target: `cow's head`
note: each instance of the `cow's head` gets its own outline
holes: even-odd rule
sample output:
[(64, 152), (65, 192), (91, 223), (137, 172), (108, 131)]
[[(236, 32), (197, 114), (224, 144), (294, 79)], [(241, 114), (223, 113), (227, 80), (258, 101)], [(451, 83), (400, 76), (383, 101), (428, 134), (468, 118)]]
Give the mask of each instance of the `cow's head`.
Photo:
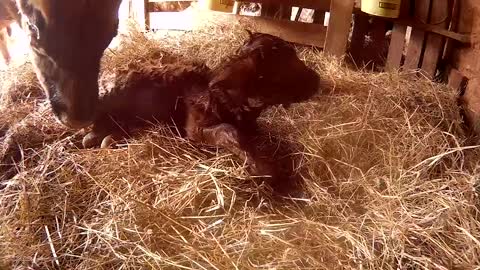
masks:
[(31, 53), (36, 73), (50, 101), (54, 113), (62, 123), (73, 128), (80, 128), (89, 125), (93, 120), (98, 100), (98, 77), (100, 66), (100, 61), (104, 51), (116, 35), (118, 27), (118, 10), (122, 0), (15, 0), (22, 14), (23, 27), (30, 36)]

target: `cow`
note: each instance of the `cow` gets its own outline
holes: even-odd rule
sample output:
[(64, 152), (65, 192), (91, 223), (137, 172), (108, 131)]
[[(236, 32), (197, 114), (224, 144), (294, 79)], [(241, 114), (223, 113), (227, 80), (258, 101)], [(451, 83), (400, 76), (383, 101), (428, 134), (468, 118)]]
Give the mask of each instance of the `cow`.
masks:
[(16, 7), (21, 16), (22, 27), (29, 38), (32, 60), (35, 72), (49, 100), (53, 113), (60, 122), (68, 127), (78, 129), (90, 125), (94, 118), (98, 101), (98, 78), (100, 67), (100, 61), (105, 50), (117, 34), (119, 21), (118, 12), (122, 0), (78, 0), (74, 1), (58, 0), (2, 0), (2, 5), (16, 3)]
[(225, 63), (212, 70), (202, 64), (182, 64), (177, 63), (162, 65), (144, 66), (117, 75), (114, 88), (101, 98), (98, 115), (93, 125), (92, 131), (85, 136), (83, 142), (84, 147), (107, 146), (113, 141), (129, 134), (131, 130), (147, 123), (161, 122), (174, 124), (182, 135), (193, 141), (225, 148), (255, 167), (255, 158), (250, 154), (254, 152), (248, 145), (247, 140), (258, 132), (257, 119), (264, 110), (271, 106), (280, 105), (288, 106), (293, 103), (301, 102), (310, 98), (319, 90), (320, 78), (316, 72), (309, 68), (299, 59), (293, 46), (280, 38), (265, 34), (250, 33), (250, 38), (237, 50), (237, 54), (226, 59)]
[(11, 28), (12, 23), (18, 23), (20, 26), (20, 15), (17, 10), (15, 2), (11, 1), (3, 1), (0, 5), (0, 51), (4, 60), (7, 65), (9, 64), (11, 59), (10, 54), (8, 48), (8, 38), (12, 35)]

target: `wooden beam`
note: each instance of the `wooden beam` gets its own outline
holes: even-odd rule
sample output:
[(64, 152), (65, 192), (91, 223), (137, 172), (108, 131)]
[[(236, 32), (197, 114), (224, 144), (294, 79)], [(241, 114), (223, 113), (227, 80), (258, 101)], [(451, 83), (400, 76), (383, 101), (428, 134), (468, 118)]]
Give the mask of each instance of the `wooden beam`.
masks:
[[(453, 31), (453, 32), (457, 31), (459, 21), (460, 7), (460, 0), (450, 0), (451, 8), (452, 12), (451, 13), (451, 17), (450, 24), (448, 28), (449, 31)], [(456, 41), (451, 39), (447, 39), (443, 54), (443, 57), (444, 61), (449, 62), (451, 59), (454, 49), (455, 49)]]
[(287, 41), (300, 44), (315, 46), (321, 48), (323, 48), (325, 42), (325, 38), (327, 30), (325, 26), (318, 24), (305, 23), (301, 22), (296, 22), (288, 20), (281, 20), (259, 17), (240, 16), (230, 15), (231, 16), (235, 16), (239, 22), (249, 26), (253, 25), (256, 30), (260, 32), (275, 35)]
[[(184, 10), (189, 7), (190, 4), (191, 6), (192, 1), (180, 1), (181, 3), (176, 2), (172, 2), (171, 6), (167, 6), (166, 7), (165, 2), (153, 2), (150, 0), (150, 2), (148, 2), (147, 9), (148, 13), (159, 12), (175, 12)], [(166, 8), (167, 7), (171, 8), (172, 7), (177, 10), (157, 10)]]
[[(433, 33), (429, 33), (427, 36), (426, 46), (422, 63), (421, 68), (431, 80), (434, 78), (436, 74), (438, 64), (442, 55), (445, 43), (445, 39), (443, 36)], [(449, 18), (450, 6), (447, 0), (432, 0), (432, 8), (430, 20), (430, 23), (437, 25), (446, 29), (449, 23)]]
[(448, 77), (448, 85), (452, 88), (458, 91), (459, 95), (463, 95), (463, 93), (468, 82), (468, 79), (458, 70), (454, 68), (451, 68)]
[(298, 8), (298, 10), (294, 19), (294, 21), (299, 21), (302, 11), (303, 13), (303, 8)]
[(282, 1), (276, 0), (242, 0), (242, 2), (250, 2), (266, 4), (281, 5), (300, 7), (319, 10), (328, 11), (330, 10), (331, 0), (280, 0)]
[(334, 56), (341, 57), (345, 54), (347, 46), (348, 38), (350, 31), (354, 4), (354, 0), (332, 0), (330, 10), (330, 16), (329, 25), (327, 30), (325, 46), (325, 52), (329, 54)]
[[(408, 46), (407, 51), (405, 62), (405, 68), (410, 69), (419, 69), (424, 50), (425, 37), (425, 31), (416, 27), (412, 29), (410, 41)], [(430, 4), (430, 0), (416, 0), (415, 3), (415, 13), (417, 18), (427, 23), (429, 18)]]
[[(385, 66), (386, 71), (392, 71), (400, 69), (402, 63), (402, 59), (404, 55), (406, 37), (407, 31), (407, 25), (402, 25), (398, 23), (394, 23), (394, 24), (390, 41), (389, 49)], [(400, 17), (408, 16), (410, 8), (410, 1), (402, 1), (400, 13)]]
[[(401, 25), (407, 26), (411, 26), (412, 28), (416, 28), (425, 32), (430, 32), (438, 34), (453, 40), (458, 41), (466, 45), (471, 44), (471, 35), (457, 33), (453, 31), (454, 29), (447, 30), (442, 27), (432, 24), (423, 23), (414, 21), (414, 18), (393, 19), (391, 18), (381, 18)], [(358, 9), (355, 9), (353, 14), (365, 14)]]
[(471, 37), (470, 35), (462, 34), (451, 31), (448, 30), (436, 25), (427, 24), (415, 22), (413, 22), (410, 20), (392, 20), (396, 23), (401, 25), (410, 26), (426, 32), (430, 32), (438, 34), (443, 36), (460, 42), (464, 44), (471, 44)]
[(386, 67), (385, 67), (387, 71), (391, 71), (398, 70), (400, 67), (403, 54), (404, 51), (406, 34), (407, 27), (399, 24), (395, 24), (392, 31), (392, 35), (390, 43), (389, 50), (387, 58)]
[(144, 0), (144, 18), (145, 30), (150, 30), (150, 17), (149, 4), (149, 0)]

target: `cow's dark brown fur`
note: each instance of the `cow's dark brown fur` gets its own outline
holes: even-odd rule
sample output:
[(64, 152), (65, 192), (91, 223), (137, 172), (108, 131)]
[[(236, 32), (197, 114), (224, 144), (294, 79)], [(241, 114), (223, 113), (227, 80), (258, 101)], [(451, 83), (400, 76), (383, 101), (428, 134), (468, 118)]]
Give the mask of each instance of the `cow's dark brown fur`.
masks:
[(247, 144), (247, 138), (257, 130), (256, 121), (261, 112), (270, 106), (282, 104), (286, 106), (306, 100), (315, 94), (319, 87), (319, 76), (299, 59), (293, 47), (281, 39), (266, 34), (251, 34), (250, 39), (238, 50), (238, 54), (232, 57), (223, 65), (212, 71), (202, 65), (193, 65), (171, 64), (163, 66), (144, 67), (138, 71), (131, 71), (125, 76), (117, 76), (116, 87), (102, 99), (102, 110), (95, 122), (92, 132), (84, 138), (84, 147), (98, 146), (109, 133), (129, 133), (132, 127), (137, 127), (146, 121), (159, 122), (169, 122), (173, 120), (190, 140), (226, 148), (247, 161), (253, 161), (251, 148)]

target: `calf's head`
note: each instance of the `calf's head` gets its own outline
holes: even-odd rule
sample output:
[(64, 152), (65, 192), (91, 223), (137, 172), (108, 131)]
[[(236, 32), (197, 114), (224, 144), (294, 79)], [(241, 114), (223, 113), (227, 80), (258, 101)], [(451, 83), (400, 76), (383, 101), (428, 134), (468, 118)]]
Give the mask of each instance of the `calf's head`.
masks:
[(280, 38), (271, 35), (258, 33), (253, 33), (249, 32), (250, 37), (238, 51), (239, 55), (244, 55), (250, 60), (245, 63), (249, 63), (256, 77), (255, 84), (249, 87), (253, 92), (249, 94), (255, 96), (260, 100), (268, 105), (282, 104), (287, 106), (293, 103), (304, 101), (312, 97), (319, 89), (320, 77), (315, 71), (306, 66), (304, 62), (300, 60), (293, 45)]
[(77, 0), (73, 1), (59, 0), (16, 0), (22, 15), (23, 27), (30, 37), (31, 53), (36, 73), (50, 101), (52, 109), (57, 118), (65, 125), (74, 128), (79, 128), (87, 126), (93, 121), (98, 101), (98, 77), (100, 66), (100, 61), (103, 53), (117, 33), (118, 25), (118, 11), (121, 0)]

